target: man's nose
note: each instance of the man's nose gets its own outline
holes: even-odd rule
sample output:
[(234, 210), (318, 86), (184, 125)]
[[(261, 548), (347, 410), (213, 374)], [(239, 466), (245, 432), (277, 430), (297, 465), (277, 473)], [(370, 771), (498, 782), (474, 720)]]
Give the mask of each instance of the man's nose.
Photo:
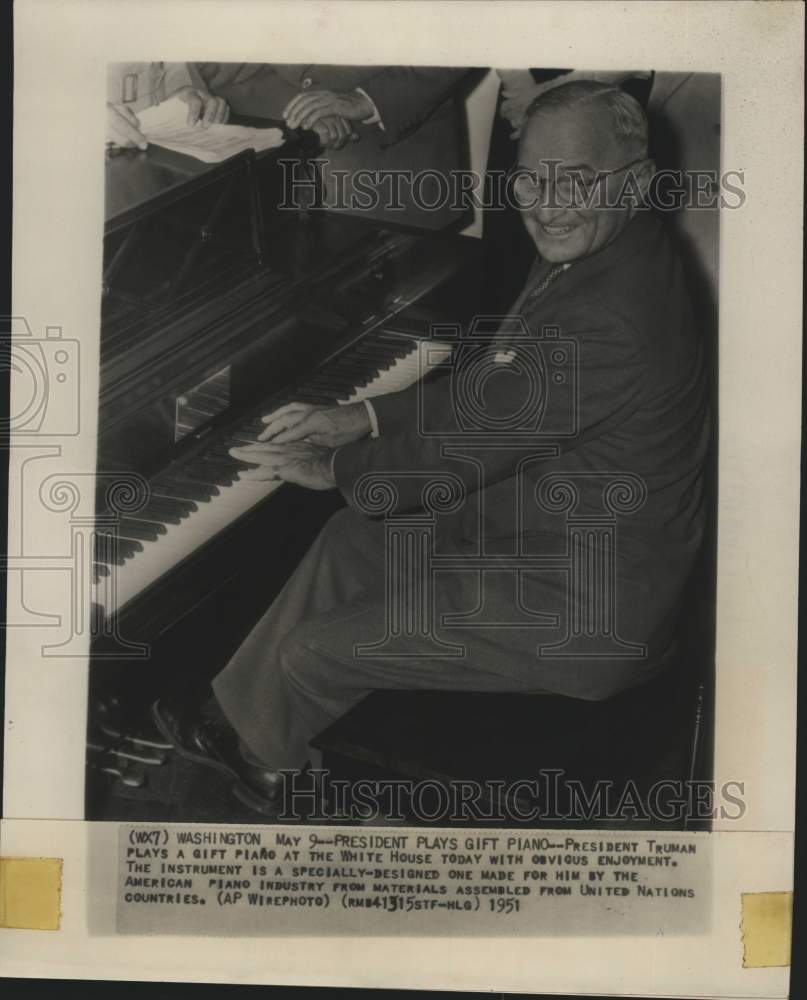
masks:
[(540, 204), (535, 207), (534, 214), (537, 219), (540, 223), (545, 225), (550, 224), (568, 212), (568, 206), (554, 204), (551, 198), (548, 204)]

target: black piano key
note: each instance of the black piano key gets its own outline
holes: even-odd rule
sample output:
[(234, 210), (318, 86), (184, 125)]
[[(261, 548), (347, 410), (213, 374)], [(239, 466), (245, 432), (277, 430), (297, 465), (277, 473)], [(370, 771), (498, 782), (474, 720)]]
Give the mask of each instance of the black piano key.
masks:
[[(247, 446), (258, 443), (258, 434), (235, 431), (225, 444), (226, 448)], [(264, 430), (266, 425), (262, 425)]]
[(186, 516), (198, 511), (198, 505), (194, 500), (177, 497), (166, 497), (159, 494), (153, 494), (152, 499), (163, 502), (168, 501), (176, 511)]
[(194, 505), (192, 501), (187, 501), (181, 498), (165, 497), (155, 494), (151, 494), (148, 499), (145, 506), (141, 510), (148, 510), (154, 513), (165, 513), (171, 515), (186, 516), (195, 509)]
[(391, 356), (372, 355), (363, 356), (359, 359), (379, 371), (387, 370), (396, 363), (397, 359)]
[[(350, 393), (346, 391), (328, 390), (327, 395), (321, 396), (323, 406), (333, 405), (338, 401), (346, 401), (349, 399)], [(305, 393), (301, 393), (301, 401), (308, 401)], [(325, 390), (320, 389), (321, 392), (325, 392)]]
[(348, 400), (350, 393), (348, 389), (320, 383), (306, 383), (300, 388), (303, 394), (312, 391), (320, 393), (326, 398), (330, 398), (330, 400)]
[(383, 341), (379, 340), (367, 345), (363, 345), (356, 350), (360, 354), (366, 351), (370, 351), (377, 350), (388, 357), (400, 359), (413, 352), (414, 348), (414, 342), (403, 343), (398, 341)]
[[(355, 374), (350, 379), (350, 385), (351, 391), (354, 391), (367, 386), (367, 385), (375, 376), (369, 377), (371, 376), (366, 377)], [(340, 369), (339, 373), (342, 373)]]
[(336, 378), (348, 380), (351, 385), (355, 385), (357, 380), (369, 378), (372, 370), (369, 364), (360, 365), (354, 362), (344, 361), (336, 361), (321, 373), (327, 378), (331, 378), (335, 376)]
[(98, 582), (99, 578), (105, 578), (110, 576), (110, 571), (106, 564), (94, 562), (92, 567), (93, 571), (94, 582)]
[[(218, 460), (227, 463), (230, 468), (236, 472), (251, 468), (259, 463), (251, 463), (234, 457), (229, 453), (231, 448), (243, 445), (245, 442), (238, 440), (234, 437), (228, 441), (218, 443), (209, 453)], [(251, 439), (248, 443), (255, 443), (255, 439)]]
[(337, 397), (333, 395), (327, 395), (320, 393), (300, 391), (294, 394), (294, 401), (301, 402), (324, 407), (333, 406)]
[[(253, 431), (258, 431), (264, 427), (265, 425), (261, 415), (246, 422), (239, 427), (240, 430), (248, 432)], [(278, 410), (279, 405), (273, 408)]]
[(356, 390), (366, 387), (372, 381), (377, 378), (380, 373), (378, 370), (371, 373), (363, 375), (354, 375), (351, 380), (353, 389)]
[(194, 476), (199, 475), (219, 485), (225, 484), (234, 473), (234, 459), (228, 459), (220, 458), (206, 452), (203, 456), (199, 456), (182, 469)]
[(299, 401), (301, 395), (318, 396), (333, 399), (334, 387), (315, 383), (309, 379), (295, 387), (295, 400)]
[(333, 389), (340, 392), (350, 392), (354, 387), (351, 380), (334, 372), (328, 371), (324, 371), (314, 375), (303, 383), (303, 387), (321, 387), (329, 390)]
[(339, 361), (331, 367), (331, 371), (335, 372), (339, 376), (349, 378), (354, 386), (365, 384), (372, 379), (378, 376), (380, 371), (371, 364), (367, 364), (361, 365), (356, 363)]
[[(175, 518), (184, 519), (192, 515), (199, 508), (194, 501), (186, 501), (170, 505), (164, 503), (154, 504), (151, 499), (148, 505), (144, 510), (146, 519), (157, 519), (165, 523), (176, 523)], [(178, 498), (170, 498), (154, 497), (153, 500), (175, 500)]]
[(218, 475), (214, 475), (209, 469), (197, 469), (193, 467), (188, 467), (183, 470), (183, 474), (190, 480), (213, 488), (226, 487), (230, 485), (230, 482)]
[(105, 540), (96, 535), (94, 547), (94, 561), (101, 564), (123, 566), (125, 559), (120, 545)]
[(155, 509), (149, 503), (144, 507), (137, 511), (138, 519), (148, 521), (152, 523), (170, 524), (179, 525), (186, 515), (160, 508)]
[(359, 357), (382, 356), (387, 357), (393, 356), (395, 348), (408, 351), (411, 348), (406, 348), (401, 344), (392, 344), (387, 341), (383, 342), (376, 340), (372, 341), (366, 340), (352, 346), (346, 353), (350, 356)]
[(144, 547), (141, 540), (127, 536), (124, 532), (116, 533), (101, 531), (95, 537), (102, 537), (113, 542), (117, 539), (121, 544), (121, 550), (125, 555), (128, 551), (132, 553), (138, 552), (142, 552)]
[(96, 534), (94, 538), (94, 550), (96, 554), (96, 558), (100, 556), (100, 561), (107, 561), (103, 558), (109, 553), (118, 553), (124, 559), (133, 555), (138, 551), (142, 551), (142, 546), (139, 542), (131, 541), (123, 537), (104, 534)]
[(156, 494), (161, 495), (178, 497), (196, 502), (207, 502), (214, 496), (218, 495), (219, 491), (215, 485), (202, 483), (197, 480), (187, 478), (175, 471), (170, 475), (165, 475), (153, 481), (152, 487)]
[(165, 524), (158, 522), (145, 519), (133, 518), (122, 518), (119, 523), (119, 528), (121, 532), (127, 533), (127, 537), (138, 537), (145, 541), (156, 541), (160, 535), (166, 534), (167, 530)]

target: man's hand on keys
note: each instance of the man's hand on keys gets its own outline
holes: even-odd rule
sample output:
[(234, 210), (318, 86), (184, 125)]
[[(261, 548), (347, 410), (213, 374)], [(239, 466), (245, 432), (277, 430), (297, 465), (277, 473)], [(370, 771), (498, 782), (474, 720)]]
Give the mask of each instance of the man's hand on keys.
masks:
[(313, 490), (324, 490), (332, 488), (336, 485), (332, 472), (333, 449), (306, 442), (279, 445), (268, 441), (259, 444), (231, 448), (230, 453), (233, 457), (257, 467), (239, 472), (239, 481), (258, 481), (275, 480), (293, 483)]
[(366, 437), (371, 431), (370, 420), (365, 406), (362, 402), (341, 406), (321, 407), (306, 403), (292, 402), (262, 418), (267, 426), (257, 439), (261, 442), (271, 442), (276, 445), (305, 441), (330, 448), (334, 448)]

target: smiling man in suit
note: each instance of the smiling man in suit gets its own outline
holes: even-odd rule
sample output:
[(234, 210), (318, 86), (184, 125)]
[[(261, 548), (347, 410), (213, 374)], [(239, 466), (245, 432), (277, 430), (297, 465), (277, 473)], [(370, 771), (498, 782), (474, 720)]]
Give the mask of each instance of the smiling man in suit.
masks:
[[(703, 474), (710, 433), (702, 351), (679, 261), (658, 218), (641, 203), (652, 173), (645, 115), (636, 100), (611, 85), (581, 81), (551, 90), (532, 103), (522, 135), (513, 189), (537, 255), (526, 286), (487, 352), (482, 410), (493, 435), (475, 452), (459, 402), (464, 356), (477, 363), (461, 341), (452, 375), (364, 404), (325, 409), (295, 403), (267, 416), (263, 443), (233, 453), (256, 466), (246, 478), (277, 478), (315, 489), (339, 488), (350, 506), (333, 517), (278, 598), (213, 685), (218, 722), (156, 704), (154, 719), (182, 753), (231, 773), (241, 799), (270, 812), (279, 768), (299, 768), (306, 758), (308, 740), (374, 689), (427, 689), (556, 693), (584, 699), (604, 699), (649, 680), (669, 665), (675, 646), (679, 602), (702, 539), (705, 513)], [(433, 610), (439, 638), (464, 648), (464, 655), (450, 659), (435, 655), (433, 636), (416, 633), (400, 655), (373, 655), (366, 648), (386, 635), (388, 573), (408, 573), (408, 566), (389, 562), (383, 521), (366, 515), (366, 478), (390, 482), (390, 513), (416, 512), (424, 503), (423, 481), (449, 476), (462, 496), (440, 520), (440, 551), (457, 557), (453, 568), (434, 575)], [(630, 513), (618, 519), (618, 534), (589, 530), (576, 569), (593, 587), (572, 584), (575, 571), (561, 568), (570, 551), (567, 497), (574, 496), (574, 516), (591, 524), (605, 509)], [(539, 554), (549, 558), (517, 575), (507, 569), (508, 557)], [(481, 553), (489, 560), (484, 575), (461, 566)], [(542, 419), (536, 425), (519, 423), (535, 398)], [(596, 590), (608, 576), (613, 592)], [(514, 323), (527, 337), (511, 339)], [(480, 605), (488, 618), (480, 627)]]
[[(358, 204), (367, 217), (431, 228), (459, 225), (465, 217), (465, 208), (443, 197), (442, 183), (438, 178), (467, 167), (467, 125), (462, 101), (456, 92), (468, 73), (467, 69), (430, 67), (275, 64), (199, 63), (196, 68), (211, 92), (223, 97), (235, 114), (285, 120), (289, 127), (316, 131), (322, 144), (322, 173), (327, 207)], [(378, 203), (369, 207), (368, 187), (374, 192), (373, 184), (354, 185), (355, 172), (396, 172), (413, 176), (428, 171), (413, 194), (413, 184), (383, 180), (378, 185)]]

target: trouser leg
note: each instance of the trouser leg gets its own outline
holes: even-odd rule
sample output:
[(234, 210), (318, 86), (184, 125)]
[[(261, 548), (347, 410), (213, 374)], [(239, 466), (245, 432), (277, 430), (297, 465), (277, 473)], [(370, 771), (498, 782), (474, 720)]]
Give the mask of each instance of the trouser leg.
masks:
[[(544, 691), (584, 698), (605, 698), (637, 681), (645, 664), (639, 660), (539, 657), (538, 646), (563, 638), (566, 588), (541, 578), (530, 603), (538, 610), (557, 613), (558, 627), (439, 627), (443, 639), (462, 648), (465, 654), (456, 658), (435, 656), (430, 636), (415, 635), (407, 639), (406, 655), (385, 656), (365, 647), (384, 638), (388, 624), (385, 598), (384, 525), (344, 510), (330, 521), (288, 584), (225, 669), (214, 682), (214, 692), (228, 718), (252, 752), (272, 768), (296, 768), (305, 763), (309, 739), (346, 712), (372, 690)], [(449, 575), (437, 584), (436, 619), (475, 607), (476, 591), (462, 584), (463, 574)]]
[[(285, 679), (286, 706), (294, 716), (298, 758), (288, 766), (298, 766), (305, 757), (304, 747), (310, 739), (338, 719), (374, 690), (423, 690), (501, 692), (533, 692), (537, 689), (532, 682), (489, 672), (484, 665), (467, 658), (410, 657), (362, 657), (355, 654), (342, 656), (326, 642), (327, 629), (314, 638), (306, 624), (287, 634), (279, 649), (280, 669)], [(383, 607), (360, 608), (354, 616), (330, 624), (342, 631), (347, 630), (360, 636), (369, 619), (377, 619), (380, 626)], [(378, 632), (371, 630), (368, 634), (378, 636)]]
[(297, 766), (304, 761), (308, 730), (301, 726), (281, 663), (280, 648), (287, 634), (302, 621), (348, 606), (379, 578), (383, 589), (383, 525), (369, 521), (346, 509), (338, 513), (328, 522), (284, 588), (212, 685), (218, 703), (247, 746), (258, 758), (275, 767)]

